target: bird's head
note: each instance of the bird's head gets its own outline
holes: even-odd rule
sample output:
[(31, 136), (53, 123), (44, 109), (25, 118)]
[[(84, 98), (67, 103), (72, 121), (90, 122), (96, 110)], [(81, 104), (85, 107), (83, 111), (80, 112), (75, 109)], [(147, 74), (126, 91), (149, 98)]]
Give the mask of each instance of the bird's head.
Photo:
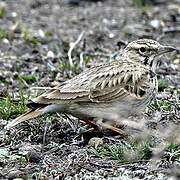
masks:
[(169, 46), (164, 46), (157, 42), (157, 41), (149, 39), (140, 39), (136, 41), (134, 41), (128, 44), (124, 51), (123, 56), (125, 56), (131, 61), (135, 61), (139, 63), (141, 63), (148, 66), (154, 71), (157, 65), (157, 58), (155, 58), (155, 57), (165, 53), (175, 51), (175, 50), (178, 51), (176, 48)]

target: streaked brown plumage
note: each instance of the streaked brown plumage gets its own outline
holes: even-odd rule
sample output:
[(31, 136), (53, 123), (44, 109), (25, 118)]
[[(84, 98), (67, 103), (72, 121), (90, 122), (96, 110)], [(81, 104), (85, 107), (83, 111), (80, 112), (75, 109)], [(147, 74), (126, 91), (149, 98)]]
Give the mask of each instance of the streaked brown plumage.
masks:
[(157, 56), (164, 53), (176, 50), (175, 48), (167, 46), (161, 46), (157, 41), (146, 39), (141, 39), (130, 43), (125, 49), (119, 61), (116, 61), (94, 67), (63, 83), (62, 85), (55, 87), (36, 98), (31, 101), (27, 106), (31, 108), (31, 111), (17, 118), (8, 124), (5, 128), (10, 128), (21, 122), (49, 112), (57, 112), (70, 114), (81, 119), (90, 120), (101, 118), (105, 119), (110, 122), (113, 114), (117, 114), (121, 117), (127, 117), (141, 112), (153, 99), (157, 92), (157, 78), (155, 72), (157, 65)]

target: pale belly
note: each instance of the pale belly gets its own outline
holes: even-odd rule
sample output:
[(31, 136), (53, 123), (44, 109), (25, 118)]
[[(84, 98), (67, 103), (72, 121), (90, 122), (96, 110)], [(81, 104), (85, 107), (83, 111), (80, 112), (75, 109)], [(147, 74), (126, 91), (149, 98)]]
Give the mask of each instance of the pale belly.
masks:
[(111, 103), (75, 103), (66, 108), (66, 112), (72, 115), (81, 119), (84, 119), (91, 120), (94, 118), (112, 119), (117, 118), (127, 118), (130, 116), (141, 114), (144, 110), (154, 98), (154, 92), (151, 92), (153, 93), (147, 95), (145, 98), (139, 99), (127, 99), (123, 101), (119, 102)]

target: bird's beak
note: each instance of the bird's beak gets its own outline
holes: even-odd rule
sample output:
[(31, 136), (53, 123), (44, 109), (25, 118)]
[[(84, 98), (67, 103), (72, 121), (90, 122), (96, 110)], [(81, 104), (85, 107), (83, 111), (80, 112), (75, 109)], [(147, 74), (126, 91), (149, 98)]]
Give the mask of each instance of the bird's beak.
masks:
[(168, 52), (177, 51), (178, 54), (180, 51), (178, 49), (171, 46), (161, 46), (158, 52), (158, 55), (160, 55)]

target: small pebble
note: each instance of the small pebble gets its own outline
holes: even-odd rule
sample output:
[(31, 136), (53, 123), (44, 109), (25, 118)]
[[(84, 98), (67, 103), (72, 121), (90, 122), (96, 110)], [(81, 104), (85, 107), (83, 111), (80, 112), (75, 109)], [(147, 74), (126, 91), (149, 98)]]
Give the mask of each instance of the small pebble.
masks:
[(38, 163), (41, 159), (41, 153), (39, 152), (33, 151), (29, 151), (26, 156), (29, 162), (31, 162)]
[(47, 56), (49, 58), (54, 58), (55, 56), (53, 52), (52, 51), (48, 51)]
[(24, 175), (25, 174), (21, 171), (19, 170), (13, 170), (9, 172), (8, 176), (8, 180), (13, 180), (17, 178), (18, 178), (18, 179), (23, 177)]
[(151, 25), (154, 29), (158, 29), (160, 26), (160, 21), (156, 19), (152, 20), (151, 20), (149, 24), (150, 24), (150, 27)]
[(95, 147), (96, 148), (101, 145), (103, 145), (103, 141), (102, 138), (101, 138), (94, 137), (90, 139), (88, 144)]

